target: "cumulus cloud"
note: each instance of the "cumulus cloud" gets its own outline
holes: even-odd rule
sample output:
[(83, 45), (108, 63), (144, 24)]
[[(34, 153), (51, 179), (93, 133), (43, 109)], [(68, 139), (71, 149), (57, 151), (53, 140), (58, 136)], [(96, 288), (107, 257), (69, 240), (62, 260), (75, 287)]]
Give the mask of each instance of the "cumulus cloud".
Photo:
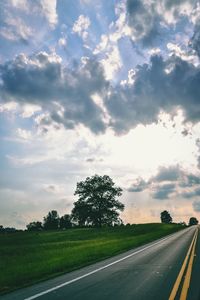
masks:
[(106, 54), (105, 58), (101, 60), (101, 62), (104, 68), (106, 79), (110, 80), (111, 79), (113, 78), (115, 73), (122, 67), (122, 62), (120, 57), (120, 53), (118, 47), (116, 46), (112, 46), (108, 52)]
[[(44, 21), (52, 28), (54, 28), (57, 22), (57, 18), (56, 5), (57, 1), (55, 0), (50, 1), (46, 0), (39, 0), (33, 1), (23, 0), (19, 1), (13, 0), (3, 1), (1, 4), (0, 27), (0, 37), (7, 40), (15, 42), (23, 42), (28, 43), (31, 38), (35, 37), (37, 26), (41, 21), (44, 26)], [(37, 17), (37, 22), (34, 21)], [(32, 23), (29, 22), (33, 21)]]
[(98, 56), (101, 62), (104, 67), (106, 78), (109, 80), (115, 80), (115, 76), (120, 69), (122, 68), (123, 64), (121, 57), (121, 53), (118, 42), (122, 38), (130, 35), (130, 29), (126, 22), (126, 8), (125, 3), (121, 2), (116, 4), (115, 9), (116, 21), (111, 23), (109, 27), (109, 31), (108, 34), (102, 34), (101, 37), (100, 42), (98, 43), (93, 51), (93, 54)]
[(184, 170), (178, 165), (174, 166), (164, 167), (159, 168), (157, 173), (146, 181), (141, 177), (136, 180), (128, 189), (129, 192), (141, 192), (145, 190), (149, 191), (154, 199), (169, 199), (172, 194), (180, 196), (184, 198), (192, 198), (200, 195), (200, 188), (198, 187), (200, 184), (200, 174), (193, 174), (188, 172)]
[(184, 192), (182, 194), (183, 197), (188, 199), (200, 196), (200, 188), (196, 188), (194, 189), (190, 190), (192, 191), (187, 191), (187, 190)]
[(0, 66), (0, 70), (2, 82), (1, 87), (1, 98), (8, 101), (15, 100), (22, 104), (29, 103), (40, 106), (49, 112), (48, 118), (42, 120), (50, 123), (53, 121), (59, 124), (63, 124), (67, 128), (73, 128), (79, 124), (83, 124), (96, 133), (105, 131), (105, 125), (103, 121), (103, 113), (100, 107), (93, 101), (92, 96), (95, 92), (102, 96), (108, 87), (108, 83), (105, 79), (101, 65), (92, 59), (89, 59), (75, 69), (68, 69), (63, 66), (61, 58), (54, 54), (49, 54), (41, 52), (28, 58), (25, 54), (18, 55), (15, 59)]
[[(157, 37), (161, 36), (163, 30), (165, 30), (168, 26), (177, 24), (183, 16), (189, 17), (193, 14), (194, 16), (198, 8), (198, 0), (171, 1), (159, 0), (161, 1), (152, 0), (148, 1), (136, 0), (127, 0), (127, 13), (128, 23), (132, 30), (132, 39), (135, 41), (141, 41), (144, 46), (153, 46), (154, 43)], [(195, 15), (192, 20), (195, 21)]]
[(199, 122), (200, 110), (200, 90), (199, 86), (200, 74), (200, 68), (190, 63), (183, 60), (177, 56), (173, 56), (164, 61), (162, 57), (156, 55), (151, 57), (151, 61), (150, 64), (144, 64), (137, 67), (134, 76), (134, 84), (115, 89), (110, 95), (107, 102), (106, 101), (107, 108), (112, 118), (111, 127), (112, 125), (116, 132), (123, 133), (134, 127), (139, 123), (146, 124), (157, 122), (160, 111), (164, 111), (173, 114), (176, 112), (177, 108), (181, 108), (184, 112), (185, 116), (185, 121), (189, 121), (193, 123)]
[(171, 194), (175, 191), (176, 185), (173, 183), (168, 183), (170, 184), (165, 184), (157, 186), (156, 191), (153, 195), (153, 198), (156, 199), (168, 199), (170, 195)]
[(179, 167), (180, 166), (171, 166), (167, 167), (160, 167), (158, 172), (156, 176), (155, 176), (150, 180), (159, 182), (168, 181), (177, 181), (180, 177), (182, 173), (182, 172)]
[[(5, 101), (17, 101), (24, 104), (29, 103), (43, 107), (48, 113), (48, 117), (43, 118), (43, 122), (50, 123), (53, 121), (58, 124), (62, 124), (67, 128), (73, 128), (79, 124), (83, 124), (95, 133), (104, 132), (107, 127), (113, 128), (116, 133), (120, 134), (125, 133), (139, 124), (147, 125), (158, 121), (158, 116), (162, 110), (175, 116), (178, 109), (182, 109), (184, 114), (184, 122), (189, 122), (196, 123), (200, 121), (200, 88), (199, 84), (200, 76), (200, 67), (186, 61), (174, 55), (165, 60), (159, 55), (152, 56), (149, 64), (138, 65), (135, 70), (130, 71), (132, 80), (122, 85), (118, 84), (114, 88), (107, 80), (102, 64), (93, 58), (88, 58), (71, 68), (64, 66), (61, 57), (53, 53), (41, 52), (28, 57), (24, 54), (19, 55), (12, 60), (0, 65), (1, 83), (1, 89), (0, 96)], [(102, 106), (98, 105), (94, 99), (95, 93), (102, 101)], [(105, 111), (107, 115), (106, 119), (110, 121), (105, 123)]]
[(130, 192), (141, 192), (148, 188), (149, 184), (149, 183), (144, 180), (145, 179), (139, 178), (128, 188), (129, 193)]
[(80, 15), (78, 19), (75, 22), (72, 29), (73, 32), (78, 34), (79, 36), (83, 38), (83, 40), (86, 40), (88, 36), (88, 31), (87, 31), (90, 25), (90, 20), (87, 16), (81, 15)]

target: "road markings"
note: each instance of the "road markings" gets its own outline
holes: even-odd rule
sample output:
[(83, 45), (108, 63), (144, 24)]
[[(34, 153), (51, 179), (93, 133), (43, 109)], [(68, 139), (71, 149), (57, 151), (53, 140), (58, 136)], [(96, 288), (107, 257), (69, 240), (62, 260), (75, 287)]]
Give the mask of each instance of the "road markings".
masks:
[(146, 250), (156, 245), (161, 243), (166, 240), (170, 238), (169, 236), (165, 238), (164, 238), (161, 240), (143, 248), (128, 255), (124, 257), (106, 265), (90, 272), (76, 278), (69, 281), (63, 283), (52, 288), (46, 290), (42, 292), (36, 294), (30, 297), (23, 299), (26, 300), (32, 300), (49, 293), (61, 288), (68, 285), (72, 283), (80, 280), (91, 275), (109, 267), (122, 261), (133, 256)]
[(190, 282), (192, 271), (193, 264), (195, 253), (196, 244), (197, 240), (198, 233), (198, 229), (197, 228), (195, 239), (193, 246), (193, 247), (191, 255), (189, 262), (188, 267), (184, 281), (182, 290), (180, 298), (180, 300), (185, 300), (187, 299), (187, 295), (190, 284)]
[[(183, 277), (183, 275), (185, 271), (192, 249), (194, 249), (193, 247), (197, 237), (198, 231), (198, 229), (196, 229), (193, 238), (188, 251), (185, 258), (182, 266), (175, 283), (173, 287), (172, 291), (170, 295), (169, 300), (174, 300), (178, 291), (181, 281)], [(181, 297), (180, 300), (182, 300)]]

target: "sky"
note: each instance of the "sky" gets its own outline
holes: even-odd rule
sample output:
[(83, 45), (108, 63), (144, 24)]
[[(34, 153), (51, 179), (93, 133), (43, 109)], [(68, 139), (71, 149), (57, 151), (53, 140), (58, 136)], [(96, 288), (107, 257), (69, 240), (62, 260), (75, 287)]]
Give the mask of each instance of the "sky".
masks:
[(198, 0), (70, 0), (0, 0), (0, 179), (0, 225), (23, 228), (31, 221), (41, 220), (51, 210), (55, 209), (61, 215), (71, 212), (73, 205), (77, 198), (74, 194), (77, 182), (95, 174), (110, 176), (116, 184), (123, 189), (123, 194), (119, 200), (125, 204), (125, 209), (121, 216), (124, 222), (137, 223), (160, 222), (160, 212), (168, 209), (175, 222), (188, 221), (191, 216), (200, 217), (200, 5)]

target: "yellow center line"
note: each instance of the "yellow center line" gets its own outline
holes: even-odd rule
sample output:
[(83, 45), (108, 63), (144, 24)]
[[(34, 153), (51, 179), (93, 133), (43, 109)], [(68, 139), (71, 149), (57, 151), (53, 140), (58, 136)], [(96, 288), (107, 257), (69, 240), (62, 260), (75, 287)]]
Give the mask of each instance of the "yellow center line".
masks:
[(186, 268), (187, 264), (192, 248), (192, 247), (194, 243), (197, 232), (197, 229), (195, 232), (191, 243), (189, 249), (185, 258), (182, 266), (177, 278), (170, 295), (169, 300), (174, 300), (176, 295), (182, 279), (184, 272)]
[(187, 295), (190, 283), (191, 276), (192, 272), (192, 268), (195, 254), (195, 249), (197, 240), (198, 232), (197, 230), (196, 232), (197, 233), (196, 235), (192, 251), (188, 266), (186, 274), (184, 281), (182, 290), (180, 298), (180, 300), (185, 300), (187, 299)]

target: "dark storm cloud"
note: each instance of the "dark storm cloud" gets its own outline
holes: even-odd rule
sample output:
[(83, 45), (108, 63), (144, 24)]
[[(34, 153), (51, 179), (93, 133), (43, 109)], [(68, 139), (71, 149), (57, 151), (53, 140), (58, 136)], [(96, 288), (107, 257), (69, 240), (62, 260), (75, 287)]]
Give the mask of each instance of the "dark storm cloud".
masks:
[(159, 170), (158, 174), (154, 177), (153, 176), (153, 181), (159, 181), (157, 182), (168, 181), (177, 181), (181, 174), (181, 172), (179, 166), (172, 166), (168, 167), (161, 167)]
[[(178, 23), (184, 15), (190, 17), (191, 11), (196, 9), (198, 1), (196, 0), (185, 0), (179, 1), (163, 0), (159, 1), (153, 0), (148, 1), (136, 0), (127, 0), (126, 4), (128, 23), (132, 30), (132, 38), (137, 41), (142, 41), (143, 46), (147, 47), (152, 46), (155, 42), (157, 37), (162, 38), (162, 30), (166, 30), (167, 26), (169, 29), (169, 23), (174, 24)], [(190, 10), (185, 9), (184, 5), (188, 5), (190, 8)], [(171, 22), (169, 22), (169, 15), (170, 19)]]
[(190, 42), (190, 46), (194, 49), (199, 57), (200, 59), (200, 20), (199, 20), (195, 27), (193, 36)]
[(49, 55), (43, 52), (29, 57), (22, 55), (17, 56), (13, 61), (10, 61), (0, 66), (2, 84), (1, 89), (1, 98), (8, 101), (13, 100), (22, 103), (34, 103), (41, 106), (50, 112), (50, 118), (43, 118), (42, 122), (51, 123), (52, 120), (63, 125), (67, 128), (72, 128), (78, 124), (81, 123), (96, 133), (105, 131), (105, 126), (102, 120), (103, 114), (101, 109), (94, 102), (91, 97), (94, 93), (103, 94), (108, 85), (105, 79), (101, 65), (93, 60), (87, 60), (85, 64), (72, 69), (64, 68), (59, 57), (55, 55)]
[[(5, 101), (9, 101), (13, 100), (22, 103), (33, 103), (38, 104), (49, 112), (49, 116), (43, 118), (42, 122), (50, 123), (53, 121), (59, 124), (63, 124), (67, 128), (73, 128), (78, 124), (83, 124), (95, 133), (104, 132), (108, 126), (113, 128), (117, 134), (123, 134), (140, 124), (146, 125), (158, 121), (158, 115), (162, 110), (172, 114), (176, 113), (177, 108), (182, 108), (184, 112), (185, 122), (190, 121), (194, 123), (200, 121), (200, 68), (183, 60), (179, 57), (173, 56), (166, 60), (159, 56), (152, 56), (149, 64), (145, 64), (137, 66), (134, 78), (134, 84), (122, 86), (120, 85), (113, 87), (106, 81), (103, 69), (100, 63), (91, 58), (86, 60), (83, 64), (76, 65), (72, 68), (63, 66), (61, 58), (54, 54), (49, 54), (42, 52), (29, 57), (23, 54), (19, 55), (13, 60), (0, 65), (0, 69), (1, 79), (0, 83), (1, 87), (0, 97)], [(109, 124), (105, 124), (104, 119), (104, 113), (100, 106), (95, 103), (91, 97), (95, 94), (100, 95), (110, 116), (110, 120)]]
[(156, 189), (155, 193), (152, 194), (154, 195), (152, 195), (154, 199), (169, 199), (170, 193), (171, 195), (174, 191), (175, 192), (176, 185), (173, 183), (168, 183), (170, 184), (166, 184), (159, 186), (157, 186)]
[(181, 187), (192, 187), (200, 184), (200, 176), (197, 176), (193, 174), (187, 174), (184, 179), (180, 184)]
[(148, 188), (149, 185), (150, 184), (141, 178), (139, 178), (134, 184), (133, 183), (129, 189), (128, 187), (128, 191), (131, 192), (141, 192)]
[(111, 93), (109, 98), (106, 103), (109, 112), (112, 118), (111, 125), (115, 130), (116, 132), (123, 133), (141, 123), (145, 125), (153, 122), (157, 122), (159, 112), (163, 110), (174, 115), (177, 107), (182, 108), (185, 114), (185, 121), (190, 121), (194, 123), (200, 121), (200, 68), (193, 65), (174, 55), (167, 60), (165, 62), (161, 56), (152, 56), (150, 64), (143, 64), (142, 66), (138, 66), (134, 79), (134, 85), (117, 88)]
[(156, 38), (156, 37), (160, 35), (160, 30), (159, 25), (161, 20), (155, 9), (155, 5), (153, 3), (149, 4), (143, 2), (145, 1), (137, 0), (128, 0), (127, 3), (127, 7), (128, 23), (131, 28), (132, 28), (134, 37), (137, 40), (141, 40), (144, 46), (152, 46), (153, 43)]
[(191, 198), (195, 197), (200, 196), (200, 176), (190, 173), (189, 173), (184, 170), (180, 168), (181, 167), (177, 165), (175, 166), (163, 167), (159, 168), (158, 173), (154, 176), (152, 176), (147, 182), (142, 178), (138, 178), (127, 190), (130, 192), (141, 192), (145, 190), (152, 194), (153, 199), (169, 199), (171, 194), (176, 192), (177, 188), (181, 189), (180, 195), (184, 198)]
[(191, 191), (190, 192), (186, 191), (181, 194), (183, 197), (188, 199), (191, 198), (195, 197), (200, 196), (200, 188), (196, 188)]

